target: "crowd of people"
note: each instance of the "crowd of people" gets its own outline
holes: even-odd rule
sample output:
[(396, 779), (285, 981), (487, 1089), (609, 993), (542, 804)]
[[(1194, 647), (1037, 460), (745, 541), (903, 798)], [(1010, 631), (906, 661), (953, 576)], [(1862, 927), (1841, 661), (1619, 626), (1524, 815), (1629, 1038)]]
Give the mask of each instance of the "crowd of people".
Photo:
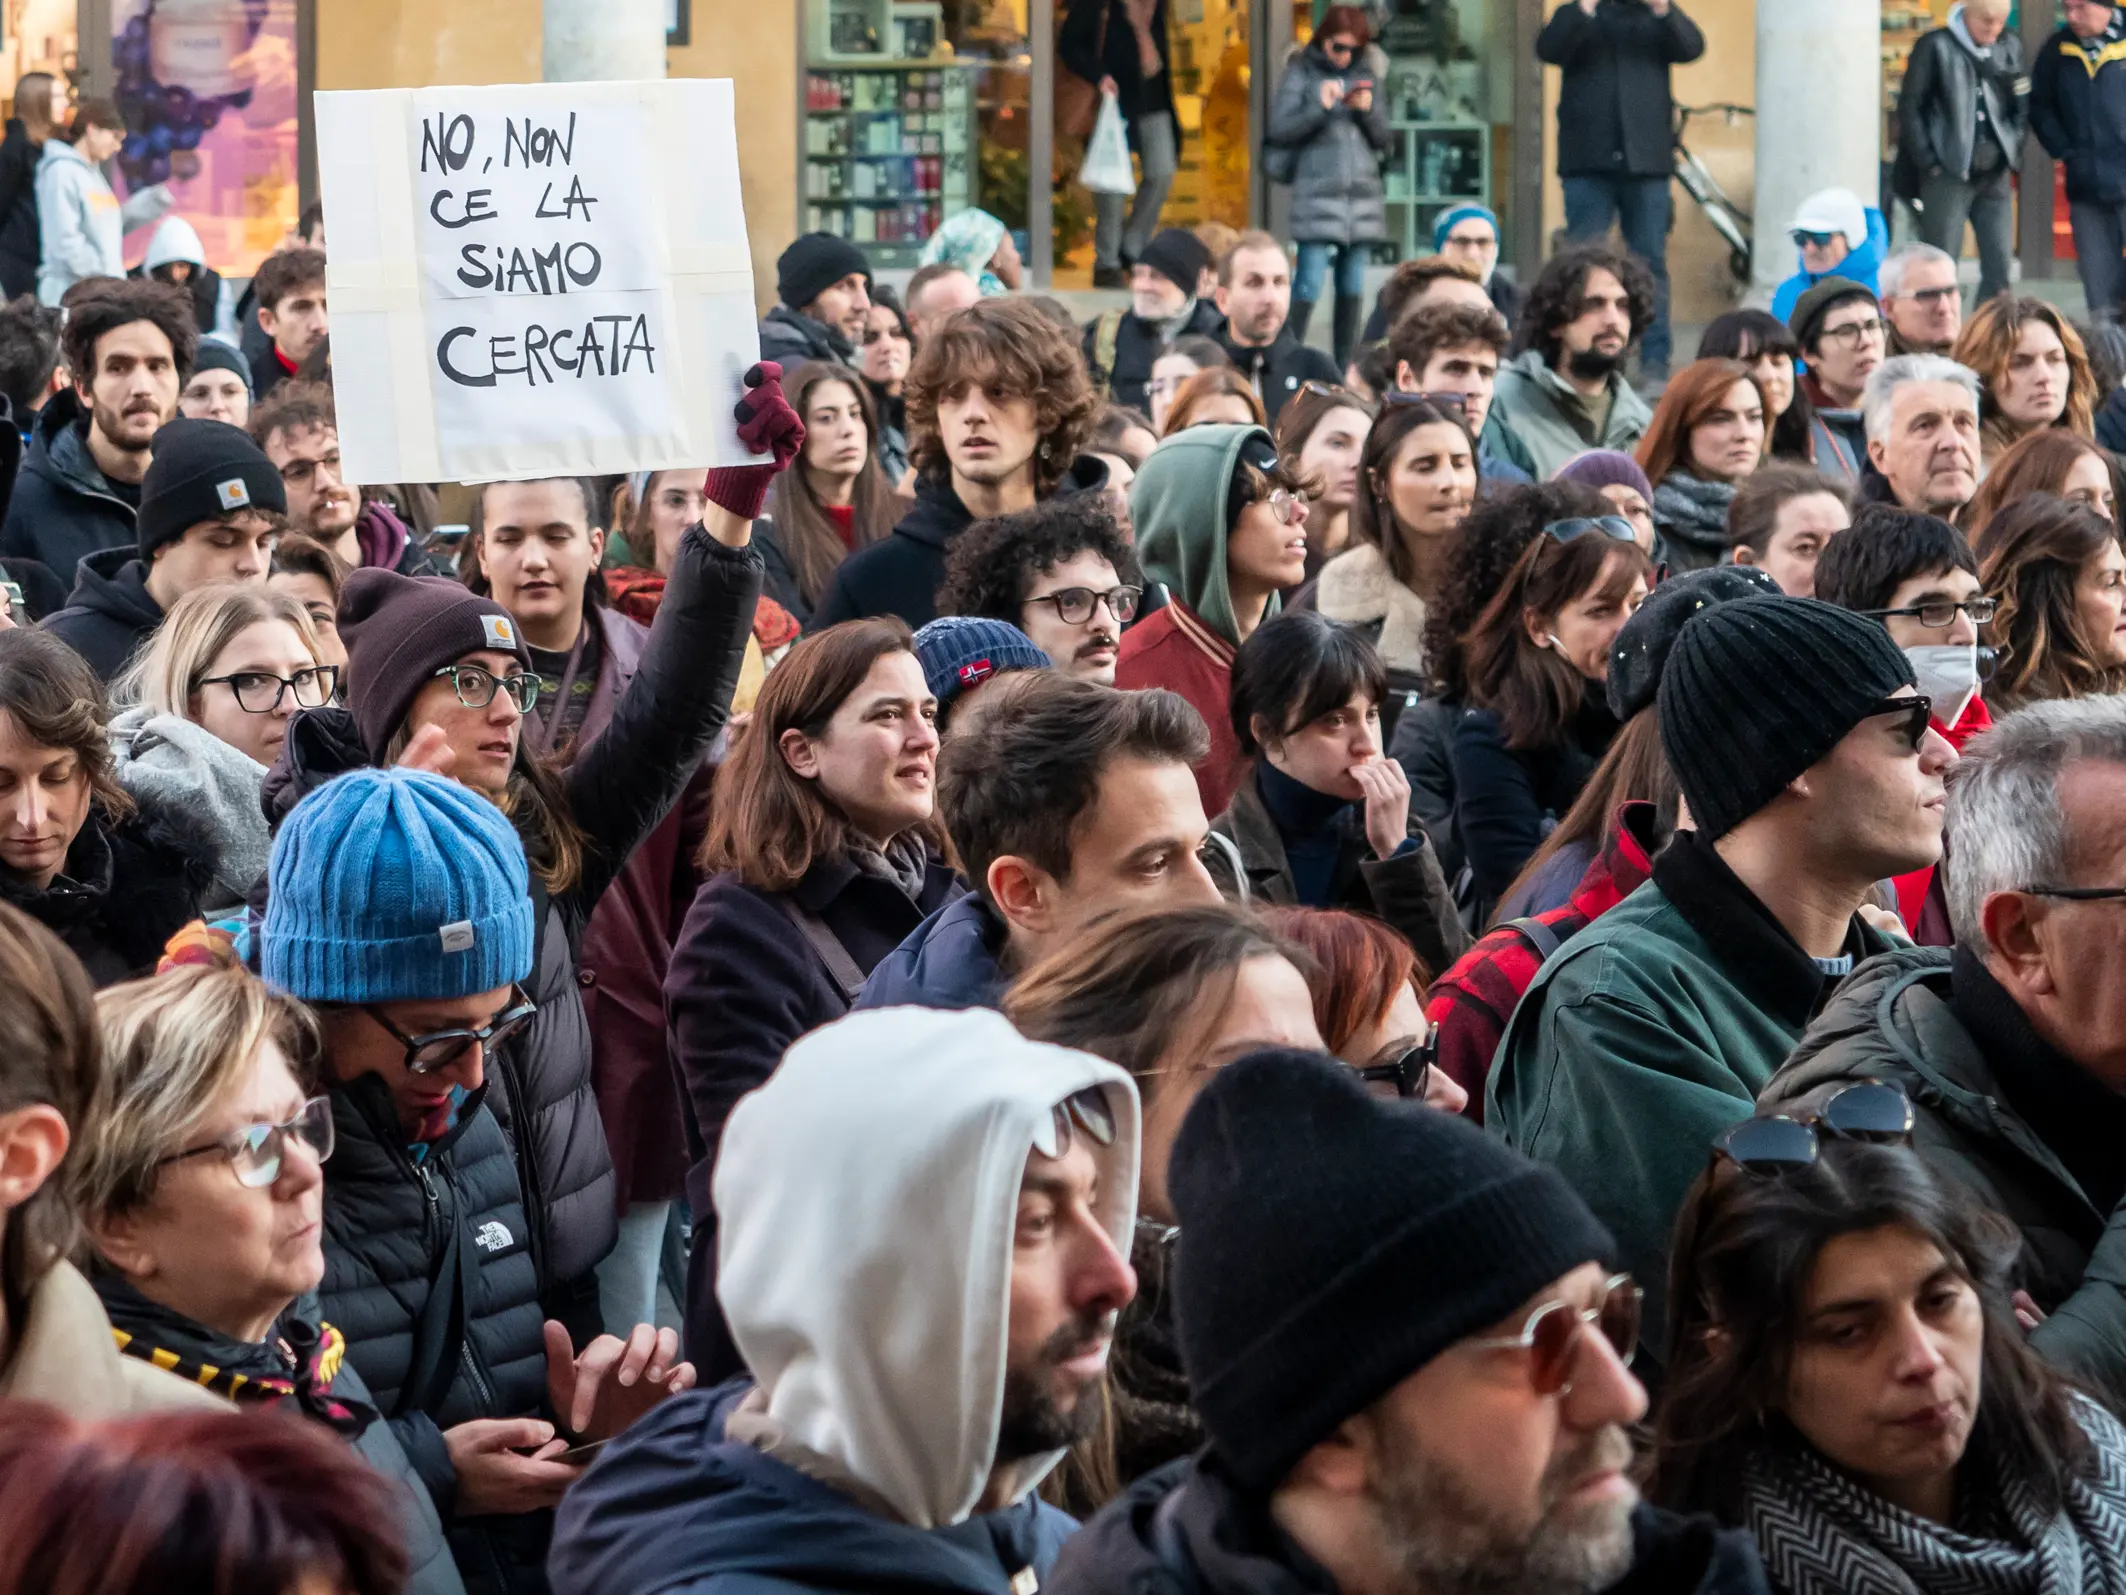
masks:
[[(435, 484), (350, 485), (340, 465), (320, 216), (234, 296), (172, 237), (138, 278), (100, 271), (0, 309), (0, 379), (22, 447), (0, 545), (0, 1590), (587, 1595), (778, 1588), (976, 1595), (2126, 1593), (2126, 830), (2126, 552), (2104, 419), (2126, 413), (2114, 340), (2004, 286), (1967, 308), (1940, 248), (1880, 250), (1834, 194), (1782, 311), (1723, 316), (1648, 404), (1630, 375), (1659, 361), (1665, 280), (1635, 248), (1574, 241), (1518, 285), (1497, 274), (1497, 217), (1465, 206), (1363, 311), (1345, 270), (1365, 235), (1190, 232), (1104, 212), (1131, 301), (1080, 326), (1033, 294), (993, 218), (951, 225), (898, 294), (849, 240), (810, 234), (788, 246), (734, 420), (755, 464), (478, 485), (462, 539), (437, 537)], [(1365, 13), (1332, 6), (1275, 105), (1292, 128), (1337, 128), (1314, 177), (1367, 144)], [(1650, 0), (1625, 51), (1608, 4), (1571, 0), (1543, 33), (1550, 55), (1688, 58), (1696, 29)], [(1090, 60), (1132, 72), (1132, 128), (1150, 173), (1162, 131), (1158, 8), (1116, 0)], [(1573, 207), (1647, 225), (1630, 163), (1575, 176)], [(1297, 337), (1333, 271), (1338, 359)]]

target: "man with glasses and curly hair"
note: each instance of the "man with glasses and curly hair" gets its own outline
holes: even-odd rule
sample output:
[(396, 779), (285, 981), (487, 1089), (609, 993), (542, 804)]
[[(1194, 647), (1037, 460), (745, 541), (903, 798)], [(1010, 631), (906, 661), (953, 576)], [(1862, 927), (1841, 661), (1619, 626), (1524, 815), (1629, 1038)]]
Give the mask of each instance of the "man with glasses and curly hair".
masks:
[(1101, 685), (1113, 686), (1121, 632), (1135, 616), (1143, 591), (1133, 555), (1105, 509), (1093, 495), (1079, 495), (971, 526), (950, 548), (938, 606), (943, 614), (985, 617), (1014, 624), (1047, 654), (1061, 673)]
[(1025, 300), (996, 296), (966, 308), (922, 340), (906, 382), (906, 405), (911, 457), (917, 471), (916, 504), (887, 537), (843, 561), (813, 614), (813, 630), (847, 619), (892, 613), (916, 628), (937, 616), (936, 593), (945, 576), (947, 546), (975, 521), (1031, 509), (1035, 503), (1104, 487), (1106, 472), (1100, 461), (1081, 454), (1100, 406), (1071, 335)]

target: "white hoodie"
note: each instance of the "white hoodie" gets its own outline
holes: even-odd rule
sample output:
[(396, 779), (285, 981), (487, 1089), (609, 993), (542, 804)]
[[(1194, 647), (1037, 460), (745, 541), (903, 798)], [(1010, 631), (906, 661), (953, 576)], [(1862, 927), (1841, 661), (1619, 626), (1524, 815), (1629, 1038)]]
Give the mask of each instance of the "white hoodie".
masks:
[[(798, 1446), (830, 1461), (916, 1527), (947, 1527), (970, 1517), (993, 1468), (1003, 1398), (1017, 1199), (1029, 1151), (1055, 1152), (1053, 1107), (1075, 1091), (1103, 1086), (1118, 1125), (1114, 1147), (1100, 1149), (1099, 1216), (1121, 1254), (1128, 1254), (1136, 1202), (1139, 1114), (1135, 1087), (1127, 1073), (1087, 1054), (1026, 1040), (996, 1012), (889, 1008), (859, 1012), (799, 1040), (767, 1083), (739, 1103), (725, 1127), (712, 1189), (719, 1222), (717, 1292), (737, 1345), (761, 1386), (768, 1419)], [(1018, 1492), (1030, 1490), (1062, 1457), (1059, 1451), (1024, 1463)]]

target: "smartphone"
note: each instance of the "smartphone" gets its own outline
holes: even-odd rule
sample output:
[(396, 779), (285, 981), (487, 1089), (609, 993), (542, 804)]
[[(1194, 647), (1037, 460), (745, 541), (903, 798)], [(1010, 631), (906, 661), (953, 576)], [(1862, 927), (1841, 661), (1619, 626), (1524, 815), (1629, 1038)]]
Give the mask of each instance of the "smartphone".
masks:
[(0, 579), (0, 600), (4, 600), (7, 614), (19, 625), (28, 625), (28, 618), (22, 587), (14, 580)]
[(567, 1450), (548, 1460), (573, 1465), (587, 1463), (596, 1457), (609, 1444), (609, 1440), (603, 1439), (582, 1444)]

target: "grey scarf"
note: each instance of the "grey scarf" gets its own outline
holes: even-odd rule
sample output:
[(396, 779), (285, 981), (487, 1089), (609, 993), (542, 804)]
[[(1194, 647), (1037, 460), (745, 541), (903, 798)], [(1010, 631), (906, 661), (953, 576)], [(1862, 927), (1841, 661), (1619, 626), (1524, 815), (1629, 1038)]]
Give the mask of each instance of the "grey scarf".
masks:
[(1730, 544), (1727, 527), (1728, 513), (1737, 492), (1735, 484), (1703, 481), (1682, 470), (1674, 470), (1655, 487), (1651, 509), (1658, 528), (1665, 537), (1703, 552), (1715, 552), (1723, 559)]
[(903, 832), (892, 839), (883, 851), (859, 840), (852, 840), (849, 851), (851, 860), (860, 872), (893, 883), (913, 902), (919, 902), (927, 875), (929, 852), (921, 839), (911, 832)]
[[(1743, 1515), (1775, 1583), (1793, 1595), (2126, 1595), (2126, 1431), (2095, 1403), (2073, 1396), (2074, 1414), (2093, 1444), (2094, 1464), (2073, 1480), (2059, 1511), (2041, 1510), (2025, 1480), (1992, 1476), (1991, 1499), (1977, 1503), (1970, 1528), (1951, 1528), (1898, 1509), (1798, 1443), (1767, 1447), (1752, 1456), (1746, 1471)], [(1983, 1466), (1967, 1453), (1966, 1468)]]

